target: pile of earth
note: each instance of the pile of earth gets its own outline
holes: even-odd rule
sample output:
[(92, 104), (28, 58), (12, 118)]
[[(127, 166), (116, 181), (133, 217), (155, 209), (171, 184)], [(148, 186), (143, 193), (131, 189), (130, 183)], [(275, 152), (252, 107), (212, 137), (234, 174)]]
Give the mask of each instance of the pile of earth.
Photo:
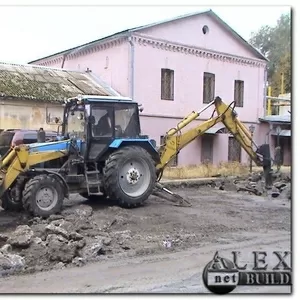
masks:
[[(0, 234), (0, 276), (17, 273), (27, 273), (71, 266), (81, 266), (91, 261), (103, 259), (111, 254), (123, 252), (130, 249), (125, 242), (128, 238), (128, 233), (126, 230), (120, 231), (113, 231), (109, 229), (119, 221), (117, 214), (115, 218), (109, 218), (95, 222), (95, 218), (93, 218), (93, 208), (88, 205), (83, 204), (63, 210), (62, 215), (52, 215), (48, 219), (34, 218), (28, 221), (28, 225), (19, 225), (13, 232)], [(119, 209), (111, 207), (110, 209)]]
[(246, 177), (236, 177), (233, 179), (226, 179), (222, 180), (218, 183), (214, 182), (210, 183), (210, 186), (222, 190), (235, 191), (240, 192), (244, 192), (255, 195), (260, 196), (270, 196), (273, 198), (278, 198), (287, 200), (291, 200), (291, 178), (290, 174), (278, 172), (272, 174), (273, 178), (273, 186), (268, 188), (265, 187), (265, 181), (263, 176), (263, 172), (256, 172)]

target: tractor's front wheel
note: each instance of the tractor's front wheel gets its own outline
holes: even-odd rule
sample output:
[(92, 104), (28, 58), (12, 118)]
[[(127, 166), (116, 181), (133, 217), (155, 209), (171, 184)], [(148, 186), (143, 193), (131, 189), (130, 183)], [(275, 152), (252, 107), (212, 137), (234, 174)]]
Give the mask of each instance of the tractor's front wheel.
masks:
[(59, 213), (62, 209), (63, 202), (64, 198), (64, 188), (60, 181), (54, 176), (43, 174), (34, 177), (27, 182), (23, 191), (23, 198), (22, 198), (24, 209), (33, 215), (43, 217), (47, 217), (53, 214)]
[(154, 189), (156, 178), (156, 171), (154, 161), (148, 152), (143, 148), (136, 146), (126, 146), (112, 153), (107, 160), (103, 170), (105, 191), (110, 198), (118, 201), (119, 205), (125, 207), (133, 207), (142, 204), (152, 193)]
[(9, 211), (14, 211), (18, 212), (23, 210), (22, 195), (22, 189), (24, 188), (25, 182), (21, 180), (17, 180), (17, 182), (10, 188), (4, 193), (1, 199), (1, 205), (4, 210)]

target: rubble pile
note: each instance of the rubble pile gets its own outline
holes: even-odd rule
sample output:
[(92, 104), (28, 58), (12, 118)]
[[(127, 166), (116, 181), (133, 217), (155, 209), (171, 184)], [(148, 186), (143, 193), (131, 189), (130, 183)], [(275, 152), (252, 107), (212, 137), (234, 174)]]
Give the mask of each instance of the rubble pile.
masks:
[(290, 175), (278, 172), (273, 174), (273, 186), (267, 189), (266, 189), (263, 175), (262, 171), (258, 173), (253, 173), (249, 176), (247, 178), (243, 177), (238, 177), (230, 180), (226, 179), (222, 181), (218, 184), (214, 182), (210, 183), (209, 185), (217, 189), (230, 191), (245, 192), (259, 196), (266, 196), (270, 195), (273, 199), (278, 197), (284, 200), (291, 200), (291, 179)]
[(70, 266), (81, 266), (89, 261), (101, 259), (105, 255), (116, 252), (131, 249), (123, 243), (126, 238), (123, 231), (117, 232), (111, 232), (110, 229), (113, 225), (118, 223), (118, 217), (106, 222), (102, 222), (101, 227), (93, 220), (93, 210), (90, 206), (81, 204), (75, 207), (65, 209), (61, 215), (53, 215), (46, 219), (34, 218), (26, 225), (20, 225), (13, 232), (8, 235), (0, 234), (0, 276), (17, 272), (32, 272), (52, 269), (63, 268)]
[[(82, 266), (91, 261), (108, 259), (116, 254), (121, 256), (142, 255), (165, 250), (192, 245), (211, 236), (210, 231), (227, 232), (235, 225), (230, 224), (224, 225), (228, 220), (224, 221), (220, 224), (206, 225), (207, 220), (200, 224), (195, 224), (194, 220), (183, 229), (182, 224), (187, 221), (175, 210), (166, 206), (168, 211), (163, 218), (161, 213), (153, 203), (146, 207), (148, 213), (122, 209), (118, 206), (106, 206), (94, 204), (88, 205), (79, 203), (76, 197), (76, 204), (72, 203), (66, 204), (60, 215), (53, 215), (46, 219), (40, 218), (26, 219), (22, 218), (20, 222), (14, 223), (14, 228), (8, 227), (0, 236), (0, 277), (15, 273), (26, 273), (78, 266)], [(213, 181), (204, 184), (211, 188), (228, 191), (281, 199), (285, 201), (291, 199), (291, 176), (280, 172), (274, 174), (274, 183), (272, 189), (266, 189), (262, 173), (253, 173), (248, 177), (221, 178), (217, 181)], [(177, 186), (184, 193), (186, 186)], [(201, 232), (195, 235), (190, 234), (195, 232), (201, 227)], [(216, 194), (216, 199), (223, 196), (222, 192)], [(224, 207), (219, 210), (226, 215)], [(211, 209), (208, 203), (205, 212)], [(166, 233), (172, 237), (165, 238)], [(152, 215), (147, 214), (152, 210)], [(198, 194), (199, 185), (196, 189)], [(153, 202), (157, 201), (154, 196)]]

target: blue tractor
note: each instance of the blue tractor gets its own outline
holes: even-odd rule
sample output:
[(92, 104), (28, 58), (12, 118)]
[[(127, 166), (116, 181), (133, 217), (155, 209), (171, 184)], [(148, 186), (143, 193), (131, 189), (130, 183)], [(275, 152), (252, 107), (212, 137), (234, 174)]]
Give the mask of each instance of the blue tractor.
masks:
[[(46, 216), (60, 212), (64, 198), (68, 197), (69, 193), (78, 193), (84, 197), (91, 198), (108, 197), (116, 201), (123, 207), (133, 207), (142, 204), (153, 192), (157, 178), (156, 166), (160, 160), (159, 154), (156, 149), (155, 141), (141, 134), (139, 115), (139, 105), (130, 99), (121, 97), (79, 96), (67, 100), (65, 104), (63, 119), (59, 141), (31, 144), (24, 148), (15, 148), (1, 160), (1, 169), (6, 175), (1, 178), (0, 187), (2, 206), (6, 209), (25, 209), (35, 215)], [(22, 160), (22, 154), (27, 159), (22, 172), (11, 178), (9, 170), (12, 166)]]
[(128, 98), (120, 97), (80, 96), (73, 99), (69, 99), (65, 105), (64, 118), (62, 125), (62, 138), (71, 141), (69, 154), (64, 166), (68, 160), (68, 167), (64, 175), (70, 191), (79, 193), (86, 198), (97, 198), (100, 194), (116, 200), (122, 206), (129, 207), (138, 205), (145, 201), (152, 193), (156, 182), (156, 165), (159, 161), (159, 155), (155, 148), (155, 141), (141, 134), (138, 103)]

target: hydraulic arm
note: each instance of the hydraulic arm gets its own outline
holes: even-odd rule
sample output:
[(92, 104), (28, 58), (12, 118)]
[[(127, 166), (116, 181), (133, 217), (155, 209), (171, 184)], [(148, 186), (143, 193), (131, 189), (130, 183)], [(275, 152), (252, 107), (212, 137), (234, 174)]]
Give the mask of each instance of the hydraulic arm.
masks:
[(0, 198), (6, 190), (10, 188), (20, 174), (25, 172), (37, 164), (60, 158), (66, 156), (68, 152), (69, 146), (70, 141), (63, 141), (59, 142), (54, 142), (50, 143), (40, 144), (23, 145), (17, 146), (10, 150), (5, 156), (1, 158), (0, 163)]
[[(160, 147), (159, 151), (161, 160), (159, 164), (156, 166), (158, 173), (162, 174), (163, 170), (170, 160), (182, 149), (198, 137), (204, 134), (209, 129), (218, 123), (222, 122), (230, 133), (231, 133), (256, 164), (264, 167), (265, 175), (269, 174), (271, 169), (271, 160), (269, 151), (265, 145), (258, 147), (251, 138), (251, 135), (247, 128), (238, 120), (236, 112), (234, 110), (235, 102), (233, 102), (229, 105), (225, 104), (220, 97), (217, 97), (199, 112), (193, 112), (176, 125), (178, 126), (169, 130), (165, 135), (164, 142)], [(201, 113), (213, 105), (215, 106), (215, 111), (210, 119), (182, 133), (180, 131), (184, 128), (197, 118), (198, 118)], [(217, 116), (213, 117), (216, 111)]]

